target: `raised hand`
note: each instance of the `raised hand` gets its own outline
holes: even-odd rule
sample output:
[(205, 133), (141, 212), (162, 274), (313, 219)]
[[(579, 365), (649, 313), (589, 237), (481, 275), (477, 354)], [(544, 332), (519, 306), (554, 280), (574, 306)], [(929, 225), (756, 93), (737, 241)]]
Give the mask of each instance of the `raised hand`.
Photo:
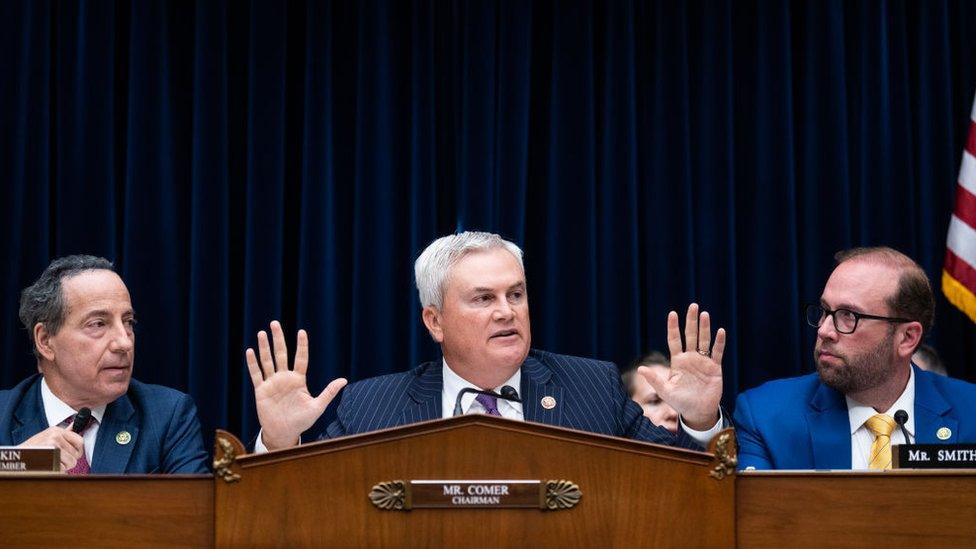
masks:
[(306, 374), (308, 363), (308, 337), (304, 330), (298, 330), (294, 368), (289, 370), (287, 346), (279, 321), (271, 321), (270, 326), (274, 347), (273, 359), (267, 333), (262, 330), (257, 334), (260, 365), (253, 349), (249, 347), (245, 353), (248, 368), (255, 391), (256, 408), (262, 429), (262, 441), (269, 450), (284, 448), (298, 444), (301, 433), (311, 427), (348, 381), (343, 378), (334, 379), (316, 398), (311, 395), (307, 386)]
[(684, 345), (681, 336), (677, 311), (671, 311), (668, 316), (668, 344), (671, 357), (671, 367), (667, 372), (641, 367), (637, 369), (656, 390), (661, 398), (677, 411), (686, 425), (692, 429), (702, 431), (710, 429), (719, 419), (718, 413), (722, 392), (722, 378), (721, 363), (726, 341), (726, 331), (720, 327), (716, 333), (714, 346), (711, 345), (710, 315), (706, 312), (699, 313), (699, 305), (692, 303), (686, 313)]

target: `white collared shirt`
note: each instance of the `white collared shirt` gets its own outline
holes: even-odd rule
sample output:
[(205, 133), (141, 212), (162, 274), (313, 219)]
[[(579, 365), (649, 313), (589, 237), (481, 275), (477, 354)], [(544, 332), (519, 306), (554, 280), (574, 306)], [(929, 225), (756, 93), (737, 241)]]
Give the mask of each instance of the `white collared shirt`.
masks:
[[(451, 369), (442, 358), (442, 418), (452, 418), (457, 396), (466, 387), (480, 389), (464, 379)], [(679, 416), (679, 426), (694, 440), (705, 447), (716, 434), (721, 431), (723, 424), (722, 413), (719, 409), (719, 419), (713, 427), (706, 431), (697, 431), (687, 427)], [(520, 421), (524, 421), (524, 416), (522, 403), (512, 402), (498, 398), (497, 407), (502, 417)], [(476, 400), (477, 394), (467, 393), (462, 398), (461, 402), (462, 414), (475, 413), (486, 413), (485, 408)], [(516, 393), (521, 397), (521, 369), (518, 369), (509, 379), (498, 387), (494, 388), (495, 392), (500, 392), (500, 388), (508, 385), (515, 389)], [(254, 453), (259, 454), (268, 451), (262, 440), (262, 429), (256, 438)]]
[[(461, 390), (467, 387), (480, 389), (462, 378), (450, 368), (446, 361), (443, 362), (442, 418), (452, 417), (457, 397)], [(713, 427), (705, 431), (699, 431), (689, 428), (679, 416), (679, 426), (694, 440), (706, 448), (711, 439), (721, 431), (723, 423), (721, 410), (719, 410), (719, 419)], [(501, 416), (506, 418), (524, 421), (522, 404), (506, 401), (499, 398), (496, 403)], [(475, 413), (486, 413), (485, 408), (476, 400), (477, 394), (467, 393), (461, 398), (462, 414)], [(506, 385), (513, 387), (520, 396), (521, 394), (520, 380), (521, 374), (520, 368), (505, 382), (493, 389), (498, 393), (500, 389)]]
[[(447, 362), (442, 360), (443, 367), (442, 378), (442, 418), (452, 417), (457, 397), (461, 390), (468, 387), (480, 389), (462, 378), (448, 367)], [(497, 407), (502, 417), (524, 421), (522, 404), (497, 398)], [(473, 413), (487, 413), (486, 409), (476, 400), (477, 394), (473, 393), (466, 393), (462, 398), (462, 414)], [(508, 385), (515, 389), (516, 393), (521, 395), (520, 378), (520, 368), (504, 383), (494, 390), (498, 392), (501, 387)], [(259, 454), (269, 451), (262, 440), (263, 428), (256, 438), (254, 453)]]
[[(873, 407), (863, 405), (849, 397), (845, 397), (848, 409), (851, 432), (851, 464), (853, 470), (867, 470), (869, 462), (871, 450), (875, 437), (865, 424), (868, 419), (878, 413)], [(894, 418), (895, 411), (904, 410), (909, 414), (905, 427), (911, 440), (906, 442), (912, 443), (916, 439), (914, 406), (915, 394), (915, 383), (914, 368), (910, 367), (910, 377), (903, 392), (890, 408), (883, 413)], [(900, 427), (896, 426), (890, 436), (890, 442), (892, 446), (906, 443), (905, 438)]]
[[(443, 366), (442, 413), (443, 418), (452, 417), (457, 397), (461, 390), (468, 388), (481, 389), (462, 378), (450, 368), (446, 361), (442, 361)], [(515, 420), (524, 421), (522, 403), (512, 402), (498, 398), (497, 403), (498, 410), (502, 417)], [(473, 393), (466, 393), (461, 400), (462, 414), (475, 413), (487, 413), (486, 409), (476, 400), (477, 394)], [(519, 368), (509, 379), (493, 389), (496, 393), (500, 392), (500, 388), (508, 385), (515, 389), (516, 393), (521, 396), (521, 371)]]
[[(44, 378), (41, 379), (41, 397), (48, 426), (56, 426), (62, 423), (71, 416), (78, 412), (57, 397), (50, 389)], [(91, 408), (91, 414), (97, 421), (87, 429), (83, 435), (85, 454), (90, 465), (92, 462), (93, 452), (98, 430), (102, 422), (107, 405)]]

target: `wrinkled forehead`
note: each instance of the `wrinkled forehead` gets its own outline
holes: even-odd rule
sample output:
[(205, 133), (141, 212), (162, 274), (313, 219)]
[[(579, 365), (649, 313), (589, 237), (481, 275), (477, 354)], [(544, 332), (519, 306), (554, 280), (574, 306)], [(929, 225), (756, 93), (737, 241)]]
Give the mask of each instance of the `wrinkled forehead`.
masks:
[(126, 286), (120, 277), (114, 272), (107, 270), (93, 270), (79, 273), (62, 280), (62, 290), (68, 314), (79, 313), (94, 309), (103, 309), (115, 312), (124, 312), (132, 310), (130, 295)]
[(894, 295), (897, 289), (900, 273), (896, 267), (868, 259), (855, 259), (840, 263), (830, 275), (820, 298), (829, 309), (848, 308), (858, 311), (877, 314), (888, 313), (887, 300)]
[(516, 257), (505, 248), (492, 248), (487, 250), (471, 250), (466, 253), (449, 268), (445, 281), (444, 293), (454, 290), (463, 292), (478, 288), (487, 289), (505, 289), (520, 284), (525, 285), (525, 276), (521, 265)]

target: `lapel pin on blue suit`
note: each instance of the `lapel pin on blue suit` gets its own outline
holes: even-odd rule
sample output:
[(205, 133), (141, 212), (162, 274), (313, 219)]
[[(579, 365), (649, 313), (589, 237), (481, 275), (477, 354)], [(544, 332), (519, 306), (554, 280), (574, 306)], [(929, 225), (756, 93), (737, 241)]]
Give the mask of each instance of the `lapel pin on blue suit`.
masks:
[(551, 396), (546, 396), (541, 399), (541, 406), (547, 410), (553, 409), (556, 405), (556, 399)]
[(131, 440), (131, 434), (126, 431), (120, 431), (115, 438), (116, 442), (120, 445), (124, 445), (128, 444)]
[(936, 435), (939, 440), (948, 440), (952, 434), (951, 430), (947, 427), (940, 427), (937, 432)]

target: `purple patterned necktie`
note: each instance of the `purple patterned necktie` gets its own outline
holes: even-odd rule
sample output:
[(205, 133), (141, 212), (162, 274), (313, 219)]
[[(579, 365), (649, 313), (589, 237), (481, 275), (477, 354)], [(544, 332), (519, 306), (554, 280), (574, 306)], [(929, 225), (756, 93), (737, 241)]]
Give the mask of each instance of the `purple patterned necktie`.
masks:
[[(66, 474), (73, 475), (86, 475), (90, 473), (90, 465), (84, 451), (74, 467), (66, 471)], [(89, 418), (88, 423), (84, 426), (79, 434), (82, 436), (91, 426), (95, 424), (97, 420), (93, 416)], [(73, 414), (65, 422), (68, 429), (72, 425), (75, 418)]]
[(497, 397), (484, 394), (478, 394), (475, 399), (478, 402), (485, 408), (487, 415), (500, 416), (501, 415), (497, 407)]

